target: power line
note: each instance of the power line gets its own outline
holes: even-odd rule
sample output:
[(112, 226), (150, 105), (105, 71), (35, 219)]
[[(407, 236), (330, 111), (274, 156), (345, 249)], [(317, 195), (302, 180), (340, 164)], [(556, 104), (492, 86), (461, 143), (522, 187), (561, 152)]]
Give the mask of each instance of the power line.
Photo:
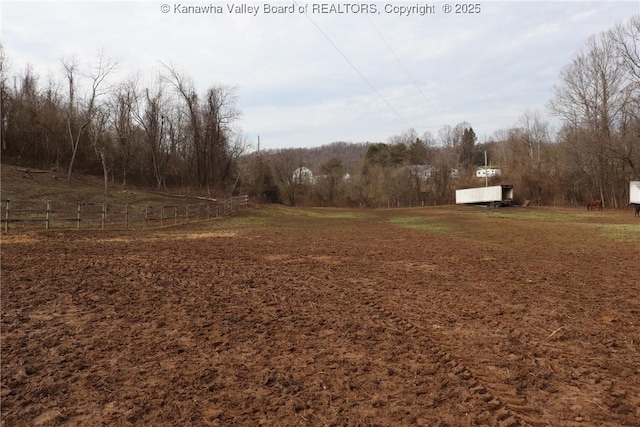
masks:
[[(310, 16), (306, 13), (304, 14), (307, 18), (314, 26), (326, 39), (343, 58), (354, 70), (371, 89), (382, 99), (385, 103), (405, 124), (409, 128), (414, 128), (409, 123), (391, 104), (373, 85), (341, 50)], [(297, 2), (295, 0), (294, 3), (298, 6)]]
[(396, 54), (391, 46), (376, 26), (368, 15), (366, 15), (369, 22), (379, 36), (383, 41), (397, 62), (411, 81), (416, 88), (425, 100), (431, 107), (434, 111), (440, 120), (443, 121), (440, 113), (429, 99), (424, 93), (416, 81), (413, 77), (400, 59)]

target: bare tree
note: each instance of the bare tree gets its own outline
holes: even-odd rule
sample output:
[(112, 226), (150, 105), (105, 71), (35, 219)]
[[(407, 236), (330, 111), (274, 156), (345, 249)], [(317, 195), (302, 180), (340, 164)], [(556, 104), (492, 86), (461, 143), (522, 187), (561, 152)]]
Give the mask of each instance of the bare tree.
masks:
[(621, 23), (615, 26), (610, 32), (619, 56), (626, 66), (631, 80), (630, 84), (631, 96), (629, 106), (626, 110), (627, 116), (622, 131), (619, 148), (614, 152), (631, 168), (634, 179), (640, 179), (640, 172), (636, 166), (640, 159), (640, 14), (636, 14), (625, 23)]
[(640, 82), (640, 14), (635, 14), (627, 22), (616, 25), (610, 32), (611, 37), (615, 43), (619, 55), (626, 65), (629, 71), (634, 77), (636, 82)]
[(373, 207), (382, 206), (386, 204), (385, 192), (383, 187), (384, 177), (384, 167), (368, 160), (364, 158), (357, 162), (351, 172), (351, 178), (345, 186), (347, 199), (350, 203), (359, 207)]
[(122, 172), (122, 186), (125, 190), (127, 186), (127, 178), (131, 168), (135, 150), (136, 128), (134, 114), (137, 96), (137, 81), (132, 77), (129, 81), (122, 84), (114, 91), (111, 101), (113, 128), (118, 159), (117, 163)]
[(93, 118), (88, 128), (88, 133), (90, 136), (94, 151), (101, 163), (103, 171), (104, 185), (104, 192), (105, 198), (108, 194), (108, 177), (109, 173), (108, 160), (108, 141), (109, 135), (107, 132), (107, 127), (110, 112), (107, 104), (103, 104), (95, 107)]
[(392, 136), (388, 138), (388, 144), (391, 145), (404, 144), (405, 146), (409, 146), (413, 143), (418, 139), (418, 135), (416, 131), (412, 128), (399, 135)]
[(229, 177), (232, 153), (230, 147), (233, 130), (233, 124), (240, 116), (240, 112), (235, 106), (236, 99), (235, 89), (223, 86), (214, 86), (207, 91), (205, 97), (201, 100), (195, 89), (192, 81), (174, 68), (165, 66), (169, 75), (167, 79), (173, 86), (183, 101), (189, 125), (189, 132), (193, 147), (193, 158), (198, 184), (211, 192), (211, 188), (220, 189)]
[(234, 138), (232, 125), (240, 116), (240, 112), (235, 106), (236, 99), (235, 89), (223, 86), (216, 86), (207, 90), (207, 102), (204, 114), (205, 129), (203, 149), (208, 161), (205, 167), (208, 172), (206, 181), (219, 186), (228, 180), (232, 163), (235, 157), (242, 153), (245, 145), (241, 137)]
[(64, 158), (67, 153), (68, 142), (66, 137), (67, 127), (65, 116), (64, 100), (59, 91), (58, 83), (49, 79), (49, 86), (41, 92), (40, 111), (40, 123), (43, 129), (47, 143), (50, 147), (48, 163), (53, 160), (54, 170), (58, 171), (62, 169)]
[(588, 153), (589, 164), (585, 172), (591, 176), (593, 184), (587, 191), (591, 193), (590, 197), (599, 197), (602, 201), (609, 200), (615, 205), (621, 200), (621, 195), (615, 188), (622, 188), (622, 181), (617, 172), (620, 158), (615, 154), (620, 128), (624, 126), (626, 113), (633, 91), (624, 66), (620, 59), (613, 39), (610, 33), (604, 33), (597, 37), (591, 37), (588, 41), (585, 50), (577, 54), (571, 63), (561, 71), (561, 85), (554, 88), (554, 96), (549, 105), (551, 112), (564, 119), (569, 126), (587, 130), (585, 138), (575, 141), (584, 152)]
[(456, 137), (454, 133), (453, 128), (449, 125), (444, 125), (438, 132), (438, 142), (445, 147), (450, 148), (454, 148), (456, 145)]
[[(448, 202), (452, 199), (453, 191), (453, 181), (457, 171), (465, 157), (464, 153), (469, 152), (466, 158), (471, 159), (471, 154), (473, 150), (473, 146), (471, 143), (475, 144), (475, 137), (469, 132), (471, 125), (467, 122), (462, 122), (453, 127), (447, 125), (443, 126), (438, 132), (438, 140), (441, 146), (434, 150), (432, 156), (433, 168), (430, 179), (432, 183), (434, 196), (437, 200)], [(465, 132), (467, 135), (467, 142), (470, 146), (463, 150), (463, 144), (465, 140)]]
[(345, 175), (346, 169), (339, 158), (333, 157), (321, 166), (321, 169), (323, 173), (323, 178), (321, 181), (324, 185), (324, 191), (323, 198), (327, 200), (329, 206), (334, 206), (337, 201), (341, 184)]
[(31, 66), (26, 66), (23, 75), (14, 79), (14, 86), (7, 100), (4, 112), (7, 116), (6, 119), (5, 150), (27, 164), (40, 165), (42, 153), (40, 129), (38, 125), (41, 120), (40, 115), (40, 95), (38, 87), (38, 79)]
[(550, 142), (550, 134), (548, 122), (544, 121), (540, 112), (527, 110), (518, 120), (519, 129), (521, 130), (521, 141), (525, 148), (528, 155), (530, 167), (534, 171), (540, 168), (543, 147)]
[(0, 42), (0, 146), (3, 151), (7, 149), (5, 136), (7, 119), (6, 104), (7, 86), (6, 88), (8, 63), (5, 52), (4, 47)]
[(432, 168), (429, 179), (433, 188), (434, 200), (442, 202), (447, 202), (452, 199), (453, 191), (454, 171), (457, 167), (458, 153), (450, 146), (434, 148), (432, 164)]
[(280, 196), (284, 198), (284, 202), (292, 206), (296, 206), (298, 204), (307, 184), (302, 173), (295, 174), (304, 166), (303, 150), (299, 149), (283, 149), (273, 153), (271, 166), (272, 170), (272, 175), (279, 189)]
[(150, 150), (154, 177), (156, 182), (156, 190), (166, 186), (165, 177), (169, 154), (166, 141), (168, 132), (169, 124), (168, 101), (164, 93), (164, 88), (162, 82), (159, 82), (157, 87), (154, 92), (147, 88), (144, 93), (144, 100), (137, 99), (136, 106), (132, 112), (134, 117), (137, 122), (144, 130), (148, 146)]
[(104, 94), (103, 86), (107, 77), (116, 67), (117, 63), (108, 59), (101, 53), (98, 57), (98, 62), (90, 70), (86, 75), (89, 81), (89, 88), (87, 96), (83, 99), (78, 99), (76, 95), (77, 85), (77, 66), (74, 59), (64, 58), (62, 62), (69, 89), (69, 94), (66, 120), (69, 139), (71, 145), (72, 153), (68, 169), (67, 181), (70, 181), (75, 159), (82, 139), (94, 115), (98, 98)]
[(241, 157), (250, 146), (250, 144), (245, 135), (239, 134), (235, 134), (232, 142), (229, 147), (229, 153), (225, 170), (230, 171), (233, 165), (236, 165), (236, 178), (233, 185), (231, 186), (230, 195), (233, 196), (239, 181), (241, 181), (248, 172), (249, 163), (240, 161)]

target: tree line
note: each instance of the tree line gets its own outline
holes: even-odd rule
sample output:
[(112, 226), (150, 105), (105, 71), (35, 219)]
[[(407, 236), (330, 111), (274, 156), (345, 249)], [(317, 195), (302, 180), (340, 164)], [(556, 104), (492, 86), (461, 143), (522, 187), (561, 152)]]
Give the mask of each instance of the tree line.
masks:
[[(562, 70), (547, 106), (548, 119), (541, 111), (526, 110), (510, 128), (497, 130), (485, 141), (479, 143), (471, 124), (463, 122), (453, 126), (444, 126), (434, 134), (428, 131), (420, 135), (413, 129), (389, 138), (386, 143), (363, 143), (363, 157), (345, 162), (338, 155), (313, 165), (313, 152), (301, 149), (288, 149), (265, 153), (255, 153), (243, 159), (249, 169), (257, 172), (251, 176), (243, 175), (243, 185), (255, 194), (290, 204), (362, 206), (412, 206), (426, 204), (454, 203), (455, 189), (495, 184), (513, 184), (517, 203), (527, 200), (534, 204), (577, 205), (596, 199), (611, 207), (622, 207), (628, 204), (629, 181), (640, 179), (640, 15), (634, 15), (630, 19), (588, 39), (583, 47)], [(486, 163), (502, 170), (502, 175), (478, 180), (475, 171)], [(302, 166), (312, 167), (317, 176), (313, 183), (291, 172)], [(550, 117), (558, 118), (559, 126), (552, 126)], [(329, 153), (335, 147), (327, 146)]]
[(140, 75), (133, 75), (113, 84), (112, 77), (117, 69), (117, 63), (101, 54), (94, 62), (82, 68), (73, 58), (61, 59), (62, 75), (50, 77), (44, 86), (31, 66), (9, 79), (6, 55), (3, 49), (0, 53), (0, 87), (2, 118), (1, 134), (3, 162), (61, 172), (71, 181), (73, 171), (104, 176), (105, 193), (111, 183), (118, 183), (124, 188), (131, 184), (164, 189), (169, 185), (194, 186), (214, 194), (226, 191), (235, 178), (235, 161), (245, 148), (244, 138), (236, 125), (241, 114), (236, 105), (235, 88), (213, 85), (203, 93), (198, 92), (193, 81), (174, 67), (164, 65), (153, 83), (145, 85)]
[[(247, 193), (267, 201), (296, 205), (385, 207), (453, 203), (456, 189), (491, 184), (513, 184), (517, 201), (529, 200), (536, 204), (576, 205), (597, 198), (607, 206), (620, 207), (628, 204), (628, 182), (640, 178), (640, 15), (636, 15), (604, 32), (591, 37), (562, 70), (545, 112), (526, 110), (510, 128), (496, 130), (488, 139), (479, 143), (471, 123), (465, 122), (420, 134), (412, 128), (383, 142), (351, 144), (341, 142), (313, 149), (294, 148), (246, 153), (248, 142), (236, 126), (241, 113), (237, 108), (234, 88), (213, 85), (204, 93), (196, 92), (194, 82), (171, 66), (163, 66), (152, 85), (143, 85), (139, 77), (130, 77), (115, 85), (106, 82), (117, 65), (101, 56), (90, 68), (81, 70), (73, 60), (62, 60), (62, 77), (43, 86), (31, 68), (9, 79), (4, 54), (0, 58), (2, 121), (2, 157), (20, 165), (65, 170), (69, 180), (74, 170), (103, 175), (106, 187), (108, 181), (162, 188), (174, 184), (226, 194)], [(474, 172), (486, 162), (502, 171), (501, 175), (479, 180)], [(304, 167), (313, 171), (313, 179), (299, 171)], [(554, 116), (560, 125), (550, 125)]]

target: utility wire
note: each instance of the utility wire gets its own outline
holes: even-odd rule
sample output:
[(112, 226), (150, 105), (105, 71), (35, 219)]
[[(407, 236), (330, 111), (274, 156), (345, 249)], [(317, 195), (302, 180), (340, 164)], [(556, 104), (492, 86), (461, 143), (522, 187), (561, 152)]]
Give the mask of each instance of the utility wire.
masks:
[[(306, 12), (305, 15), (307, 18), (314, 26), (327, 40), (362, 79), (384, 102), (405, 124), (409, 128), (413, 128), (409, 123), (391, 104), (373, 85), (341, 50), (310, 16)], [(297, 2), (295, 0), (294, 3), (298, 6)]]
[(366, 15), (371, 25), (385, 44), (397, 62), (422, 96), (427, 103), (429, 104), (436, 114), (441, 121), (445, 121), (442, 118), (440, 113), (429, 99), (424, 93), (416, 81), (413, 77), (400, 59), (396, 54), (393, 49), (379, 30), (368, 15)]

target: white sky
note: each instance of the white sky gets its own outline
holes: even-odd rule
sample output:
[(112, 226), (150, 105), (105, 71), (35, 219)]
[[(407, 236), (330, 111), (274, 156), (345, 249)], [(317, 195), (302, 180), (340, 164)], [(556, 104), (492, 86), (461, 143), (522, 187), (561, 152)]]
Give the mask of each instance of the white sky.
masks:
[[(175, 66), (193, 79), (201, 94), (212, 85), (235, 86), (242, 117), (238, 124), (253, 145), (260, 135), (262, 148), (311, 147), (338, 141), (357, 142), (382, 142), (413, 127), (421, 136), (427, 130), (436, 135), (441, 126), (468, 121), (482, 141), (495, 131), (514, 125), (527, 108), (544, 113), (561, 70), (584, 45), (587, 39), (640, 11), (640, 1), (479, 1), (480, 13), (472, 14), (443, 13), (444, 4), (455, 6), (454, 2), (416, 2), (396, 1), (363, 3), (307, 1), (104, 1), (1, 1), (1, 37), (11, 69), (9, 74), (18, 74), (30, 63), (44, 87), (50, 77), (62, 79), (61, 58), (73, 56), (83, 67), (96, 59), (100, 50), (119, 61), (118, 73), (111, 76), (117, 82), (132, 73), (140, 73), (150, 87), (163, 62)], [(374, 4), (376, 13), (312, 14), (314, 4), (344, 8), (344, 4)], [(385, 7), (432, 5), (434, 14), (403, 16), (385, 11)], [(176, 13), (180, 6), (222, 6), (222, 13), (194, 14)], [(229, 13), (229, 7), (245, 4), (260, 8), (256, 16), (249, 13)], [(265, 13), (265, 5), (294, 7), (295, 13)], [(162, 13), (163, 4), (168, 5), (169, 13)], [(307, 5), (307, 14), (298, 12)]]

